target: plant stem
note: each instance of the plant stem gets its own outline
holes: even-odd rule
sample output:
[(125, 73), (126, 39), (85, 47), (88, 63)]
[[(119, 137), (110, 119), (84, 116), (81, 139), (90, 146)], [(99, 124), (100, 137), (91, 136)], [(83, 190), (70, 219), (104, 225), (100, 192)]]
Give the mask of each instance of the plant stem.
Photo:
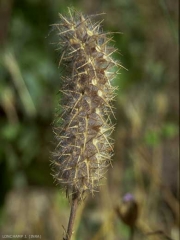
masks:
[(134, 226), (132, 226), (131, 228), (130, 226), (130, 231), (129, 240), (133, 240), (134, 238)]
[(70, 240), (73, 232), (73, 228), (76, 215), (78, 205), (79, 195), (78, 193), (73, 193), (72, 195), (72, 199), (71, 210), (69, 218), (68, 226), (66, 234), (66, 237), (62, 239), (65, 240)]

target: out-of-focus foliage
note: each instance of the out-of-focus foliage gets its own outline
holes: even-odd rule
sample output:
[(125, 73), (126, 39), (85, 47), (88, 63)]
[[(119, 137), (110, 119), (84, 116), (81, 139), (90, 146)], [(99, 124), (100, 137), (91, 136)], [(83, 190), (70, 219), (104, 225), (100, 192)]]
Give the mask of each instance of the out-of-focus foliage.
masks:
[[(115, 141), (115, 153), (113, 163), (114, 168), (110, 169), (107, 175), (107, 180), (100, 192), (93, 199), (89, 198), (82, 216), (80, 211), (77, 225), (78, 231), (77, 240), (104, 240), (128, 239), (129, 229), (115, 216), (114, 207), (120, 203), (122, 195), (127, 192), (134, 194), (138, 202), (140, 210), (139, 217), (135, 239), (160, 239), (158, 234), (146, 236), (146, 233), (160, 230), (174, 240), (178, 239), (179, 210), (178, 179), (178, 147), (179, 143), (178, 132), (179, 111), (178, 94), (178, 1), (164, 0), (110, 0), (79, 0), (75, 1), (53, 0), (1, 0), (0, 5), (0, 182), (1, 186), (0, 197), (0, 234), (41, 234), (43, 240), (62, 239), (63, 228), (59, 227), (67, 225), (68, 207), (67, 202), (60, 197), (50, 175), (49, 159), (53, 138), (51, 124), (59, 95), (58, 90), (60, 85), (62, 70), (58, 68), (59, 60), (59, 54), (56, 50), (54, 31), (50, 25), (58, 21), (58, 12), (67, 12), (67, 6), (72, 6), (88, 14), (106, 13), (106, 15), (96, 16), (97, 20), (104, 18), (103, 27), (105, 31), (120, 32), (113, 34), (114, 43), (122, 55), (115, 56), (128, 71), (123, 69), (113, 83), (119, 87), (115, 104), (116, 108), (117, 124), (113, 137)], [(26, 205), (35, 208), (36, 212), (25, 211)], [(46, 215), (52, 225), (47, 226)], [(14, 203), (16, 208), (10, 208)]]

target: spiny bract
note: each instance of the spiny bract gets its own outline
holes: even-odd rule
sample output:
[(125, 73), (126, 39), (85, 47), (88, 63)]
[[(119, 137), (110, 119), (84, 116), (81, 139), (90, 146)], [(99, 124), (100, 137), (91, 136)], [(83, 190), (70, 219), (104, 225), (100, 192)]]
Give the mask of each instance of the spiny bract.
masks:
[(110, 162), (113, 149), (110, 137), (114, 127), (110, 120), (109, 115), (112, 110), (111, 101), (113, 100), (115, 87), (110, 84), (116, 73), (111, 72), (113, 67), (120, 65), (111, 58), (111, 54), (116, 51), (113, 47), (108, 46), (108, 42), (112, 39), (100, 30), (100, 23), (94, 23), (87, 17), (73, 10), (69, 10), (69, 16), (65, 17), (60, 14), (60, 24), (54, 24), (57, 30), (58, 41), (61, 51), (61, 56), (60, 61), (64, 68), (65, 75), (62, 79), (63, 82), (61, 91), (62, 95), (61, 107), (62, 111), (60, 115), (55, 116), (54, 131), (57, 145), (53, 153), (53, 162), (54, 177), (60, 184), (64, 185), (68, 192), (77, 192), (81, 196), (86, 191), (94, 192), (97, 188), (100, 180), (104, 175)]

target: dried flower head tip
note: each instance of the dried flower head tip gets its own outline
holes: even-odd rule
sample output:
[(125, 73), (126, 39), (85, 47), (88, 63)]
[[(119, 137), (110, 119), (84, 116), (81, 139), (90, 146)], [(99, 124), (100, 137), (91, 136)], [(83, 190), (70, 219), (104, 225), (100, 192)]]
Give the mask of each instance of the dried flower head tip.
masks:
[(116, 74), (113, 67), (120, 65), (112, 58), (112, 54), (117, 50), (113, 47), (108, 45), (111, 40), (109, 34), (103, 33), (100, 28), (100, 23), (95, 23), (91, 21), (91, 17), (87, 17), (80, 13), (73, 10), (69, 10), (69, 16), (63, 16), (60, 13), (60, 23), (54, 25), (57, 31), (59, 48), (61, 49), (61, 54), (60, 63), (64, 68), (64, 75), (62, 79), (62, 87), (61, 114), (57, 114), (55, 118), (54, 129), (57, 144), (53, 154), (53, 166), (55, 179), (67, 189), (68, 193), (73, 192), (78, 192), (81, 196), (86, 190), (92, 193), (97, 190), (100, 181), (103, 177), (111, 160), (111, 156), (113, 151), (113, 143), (110, 137), (114, 127), (109, 116), (114, 111), (111, 103), (115, 95), (114, 93), (115, 89), (111, 83)]

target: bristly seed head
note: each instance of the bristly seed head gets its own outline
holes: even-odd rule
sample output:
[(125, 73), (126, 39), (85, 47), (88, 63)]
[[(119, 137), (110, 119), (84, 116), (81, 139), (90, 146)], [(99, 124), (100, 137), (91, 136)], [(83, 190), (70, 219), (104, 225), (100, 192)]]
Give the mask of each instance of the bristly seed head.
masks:
[[(58, 44), (62, 52), (61, 53), (60, 63), (64, 66), (65, 71), (65, 75), (62, 79), (62, 89), (61, 114), (55, 115), (54, 130), (56, 141), (56, 147), (53, 153), (53, 161), (54, 178), (68, 190), (68, 193), (77, 192), (81, 197), (85, 191), (93, 192), (96, 191), (100, 181), (103, 177), (111, 160), (113, 145), (112, 141), (110, 137), (114, 127), (109, 117), (110, 112), (113, 112), (111, 104), (114, 97), (114, 92), (115, 88), (110, 84), (115, 75), (113, 68), (120, 65), (111, 57), (112, 53), (116, 51), (113, 47), (107, 44), (111, 40), (108, 34), (103, 33), (100, 29), (100, 24), (91, 22), (90, 17), (86, 17), (79, 13), (73, 10), (69, 10), (69, 16), (65, 17), (60, 14), (60, 23), (55, 25), (58, 37)], [(61, 118), (61, 125), (59, 122)]]

